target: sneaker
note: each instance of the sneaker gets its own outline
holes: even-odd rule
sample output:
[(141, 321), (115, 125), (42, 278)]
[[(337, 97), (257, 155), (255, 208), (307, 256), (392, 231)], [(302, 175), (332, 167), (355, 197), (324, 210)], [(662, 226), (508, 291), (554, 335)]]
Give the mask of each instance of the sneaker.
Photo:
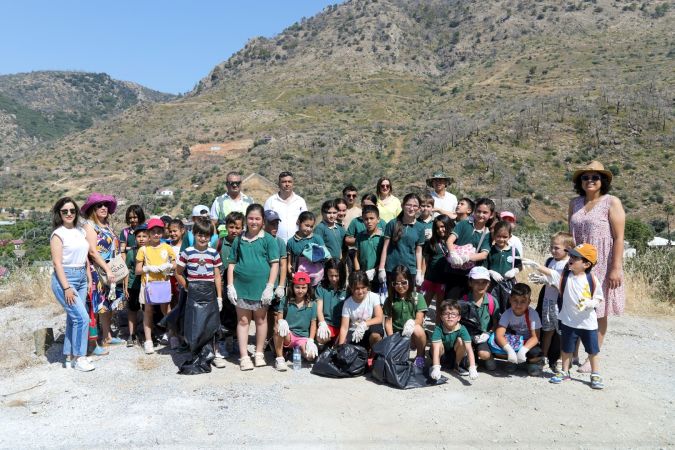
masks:
[(130, 337), (126, 342), (126, 347), (131, 348), (129, 347), (133, 347), (135, 343), (133, 338)]
[(100, 346), (97, 345), (94, 349), (92, 353), (93, 355), (98, 356), (102, 356), (107, 355), (110, 353), (104, 347)]
[(226, 363), (224, 359), (218, 358), (216, 358), (212, 360), (211, 364), (215, 367), (219, 369), (225, 368), (226, 367)]
[(73, 369), (80, 371), (85, 372), (93, 371), (96, 367), (89, 361), (85, 358), (81, 357), (77, 359), (77, 360), (73, 366)]
[(573, 357), (572, 361), (572, 365), (579, 366), (581, 365), (580, 361), (578, 357)]
[(175, 350), (180, 346), (180, 341), (178, 337), (174, 336), (173, 336), (169, 338), (170, 349)]
[(146, 354), (153, 354), (154, 352), (154, 348), (153, 344), (151, 340), (146, 340), (143, 345), (145, 353)]
[(255, 353), (254, 359), (256, 368), (257, 367), (263, 367), (267, 365), (265, 359), (264, 353)]
[(541, 375), (542, 373), (542, 367), (541, 363), (529, 363), (531, 364), (527, 364), (527, 370), (529, 375), (537, 377)]
[(469, 371), (459, 365), (456, 366), (455, 371), (458, 375), (463, 376), (467, 376), (469, 375)]
[(596, 373), (592, 373), (591, 376), (591, 388), (593, 389), (600, 390), (604, 388), (605, 387), (603, 381), (602, 377), (598, 374)]
[(485, 368), (488, 371), (492, 371), (496, 370), (497, 365), (493, 357), (488, 360), (484, 360)]
[(277, 357), (275, 360), (274, 368), (278, 371), (283, 372), (288, 370), (288, 366), (284, 357)]
[(249, 356), (245, 356), (245, 357), (240, 358), (240, 370), (243, 371), (253, 370), (254, 366)]
[(416, 367), (422, 369), (424, 368), (425, 364), (425, 358), (421, 356), (417, 356), (414, 361), (415, 368)]
[(571, 378), (569, 371), (568, 372), (564, 372), (560, 371), (562, 372), (557, 372), (554, 376), (549, 379), (549, 382), (553, 384), (560, 384), (564, 382), (564, 381), (568, 381), (572, 379)]
[(169, 341), (168, 335), (165, 332), (160, 339), (159, 342), (159, 344), (164, 345), (168, 345)]

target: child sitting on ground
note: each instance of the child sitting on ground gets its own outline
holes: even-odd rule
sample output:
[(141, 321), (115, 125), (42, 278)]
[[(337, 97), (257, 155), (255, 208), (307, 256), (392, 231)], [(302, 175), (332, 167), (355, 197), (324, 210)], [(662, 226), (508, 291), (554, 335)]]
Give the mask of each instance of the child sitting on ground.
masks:
[(314, 341), (317, 329), (317, 304), (313, 300), (313, 291), (309, 275), (303, 272), (295, 272), (292, 281), (292, 287), (288, 296), (283, 299), (276, 310), (276, 324), (274, 338), (274, 344), (276, 356), (275, 369), (279, 371), (286, 371), (288, 367), (283, 354), (283, 348), (291, 349), (299, 347), (303, 357), (309, 361), (313, 361), (318, 355), (318, 349)]
[(591, 272), (592, 267), (597, 263), (597, 250), (595, 246), (586, 243), (582, 243), (573, 248), (568, 250), (569, 258), (568, 268), (560, 275), (557, 271), (546, 268), (531, 260), (524, 260), (523, 263), (530, 266), (545, 275), (549, 284), (558, 288), (562, 295), (562, 307), (559, 313), (561, 332), (562, 370), (548, 381), (557, 385), (571, 379), (570, 370), (571, 359), (577, 339), (581, 340), (588, 355), (591, 368), (591, 389), (604, 389), (604, 384), (599, 372), (599, 366), (598, 323), (595, 308), (603, 299), (603, 293), (599, 281)]
[[(464, 326), (460, 324), (461, 313), (459, 304), (454, 301), (443, 301), (439, 306), (437, 312), (440, 318), (440, 323), (435, 329), (432, 335), (431, 353), (432, 365), (430, 373), (430, 377), (435, 380), (441, 379), (441, 358), (443, 357), (454, 369), (458, 374), (464, 376), (469, 375), (471, 380), (477, 379), (478, 375), (474, 353), (471, 342), (471, 338), (468, 331)], [(469, 363), (469, 370), (467, 371), (460, 366), (460, 362), (466, 356)]]
[(490, 341), (493, 353), (506, 356), (509, 362), (514, 364), (527, 363), (528, 374), (532, 376), (538, 376), (542, 373), (540, 363), (542, 353), (539, 344), (539, 335), (541, 327), (541, 322), (538, 314), (530, 305), (531, 289), (527, 284), (518, 283), (513, 286), (510, 297), (510, 306), (501, 317), (494, 335)]
[(379, 295), (369, 291), (369, 279), (364, 271), (353, 271), (349, 277), (349, 288), (352, 295), (344, 302), (338, 344), (353, 343), (369, 349), (383, 338), (385, 332), (382, 325), (383, 315)]
[(346, 295), (344, 269), (343, 265), (338, 261), (334, 259), (328, 259), (324, 265), (324, 278), (320, 284), (316, 289), (317, 309), (318, 323), (317, 340), (320, 345), (328, 344), (334, 341), (339, 335), (342, 310)]
[(428, 309), (423, 294), (416, 292), (414, 288), (414, 277), (406, 266), (399, 265), (394, 268), (393, 275), (393, 287), (391, 291), (393, 295), (388, 297), (384, 304), (385, 328), (388, 336), (399, 332), (405, 337), (410, 337), (412, 345), (416, 350), (416, 357), (414, 363), (418, 368), (423, 368), (425, 364), (425, 348), (427, 340), (423, 326), (425, 314)]

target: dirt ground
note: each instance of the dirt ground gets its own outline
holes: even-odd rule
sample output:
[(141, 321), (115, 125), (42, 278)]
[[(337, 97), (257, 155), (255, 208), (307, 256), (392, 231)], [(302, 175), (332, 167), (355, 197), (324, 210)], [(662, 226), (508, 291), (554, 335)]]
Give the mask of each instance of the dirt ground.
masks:
[[(590, 390), (587, 375), (576, 374), (571, 382), (558, 386), (548, 384), (549, 372), (539, 378), (528, 377), (525, 372), (508, 373), (501, 368), (493, 373), (482, 372), (474, 383), (450, 375), (447, 385), (404, 391), (375, 383), (370, 377), (336, 380), (311, 375), (308, 368), (279, 374), (271, 367), (257, 368), (251, 372), (241, 372), (233, 359), (226, 368), (196, 376), (177, 376), (177, 367), (186, 355), (164, 350), (146, 357), (140, 348), (113, 347), (109, 355), (97, 359), (95, 372), (82, 373), (62, 368), (59, 343), (52, 347), (47, 356), (0, 369), (0, 448), (48, 447), (188, 447), (352, 447), (461, 447), (480, 448), (496, 445), (511, 447), (646, 447), (663, 448), (675, 446), (674, 391), (671, 376), (674, 372), (675, 320), (626, 316), (610, 319), (610, 331), (601, 358), (606, 386), (604, 391)], [(3, 347), (20, 345), (10, 337), (20, 332), (40, 326), (63, 326), (65, 319), (49, 308), (27, 309), (15, 306), (0, 309), (0, 337)]]

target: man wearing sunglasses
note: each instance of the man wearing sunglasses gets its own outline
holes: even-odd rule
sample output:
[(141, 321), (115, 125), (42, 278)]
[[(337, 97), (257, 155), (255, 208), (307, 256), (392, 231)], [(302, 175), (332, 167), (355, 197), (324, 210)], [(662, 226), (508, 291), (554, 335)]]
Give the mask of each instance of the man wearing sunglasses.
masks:
[(352, 220), (357, 217), (361, 217), (362, 211), (357, 202), (357, 197), (358, 193), (356, 187), (349, 183), (342, 191), (343, 197), (347, 205), (347, 209), (346, 214), (343, 220), (343, 227), (347, 229)]
[(210, 217), (219, 234), (222, 238), (227, 234), (225, 220), (228, 214), (235, 211), (244, 213), (249, 205), (255, 203), (253, 199), (241, 192), (241, 188), (242, 178), (240, 173), (236, 172), (229, 172), (226, 177), (226, 182), (227, 192), (215, 199), (210, 210)]

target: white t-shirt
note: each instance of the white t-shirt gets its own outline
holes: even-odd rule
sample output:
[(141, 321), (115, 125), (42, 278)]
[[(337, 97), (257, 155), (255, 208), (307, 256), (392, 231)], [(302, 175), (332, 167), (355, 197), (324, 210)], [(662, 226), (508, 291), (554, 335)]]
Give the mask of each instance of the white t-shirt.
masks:
[[(552, 259), (547, 267), (550, 269), (555, 270), (558, 274), (562, 274), (570, 259), (566, 257), (561, 260)], [(548, 285), (545, 286), (544, 297), (545, 300), (556, 302), (559, 294), (558, 288), (553, 286)]]
[(371, 292), (369, 292), (364, 300), (360, 303), (355, 302), (351, 296), (343, 303), (342, 317), (349, 317), (350, 321), (350, 330), (354, 330), (356, 321), (366, 321), (372, 319), (374, 312), (373, 313), (375, 305), (380, 305), (380, 299), (378, 294)]
[(515, 315), (511, 308), (507, 309), (501, 317), (499, 321), (499, 325), (511, 330), (515, 334), (522, 336), (526, 340), (530, 338), (530, 329), (538, 330), (542, 327), (541, 321), (539, 316), (535, 309), (528, 307), (528, 312), (530, 324), (526, 324), (526, 313), (519, 316)]
[[(455, 212), (458, 202), (457, 197), (451, 193), (446, 190), (444, 197), (440, 197), (433, 189), (429, 192), (434, 199), (434, 207), (439, 208), (443, 210), (451, 212)], [(440, 214), (438, 213), (434, 213), (434, 218)]]
[[(563, 301), (561, 310), (558, 315), (559, 320), (565, 325), (572, 328), (579, 329), (593, 330), (598, 328), (597, 317), (594, 307), (604, 299), (602, 287), (597, 278), (593, 276), (596, 286), (593, 294), (591, 297), (590, 287), (585, 273), (577, 275), (570, 273), (568, 277), (563, 295)], [(558, 287), (560, 286), (562, 275), (556, 272), (553, 272), (546, 278), (552, 286)], [(581, 312), (579, 308), (580, 303), (584, 305), (585, 309)]]
[(61, 239), (63, 246), (62, 263), (64, 267), (81, 267), (85, 266), (89, 250), (89, 244), (86, 238), (86, 234), (84, 229), (80, 227), (72, 228), (67, 228), (62, 226), (54, 230), (50, 238), (55, 235)]
[(512, 235), (509, 239), (508, 243), (510, 246), (515, 248), (521, 256), (521, 258), (524, 254), (522, 241), (516, 236)]
[(264, 204), (264, 210), (273, 210), (278, 213), (280, 220), (277, 236), (281, 238), (286, 242), (294, 235), (297, 230), (297, 220), (300, 213), (308, 210), (304, 199), (300, 196), (296, 194), (292, 194), (287, 200), (282, 200), (278, 193), (269, 197)]

